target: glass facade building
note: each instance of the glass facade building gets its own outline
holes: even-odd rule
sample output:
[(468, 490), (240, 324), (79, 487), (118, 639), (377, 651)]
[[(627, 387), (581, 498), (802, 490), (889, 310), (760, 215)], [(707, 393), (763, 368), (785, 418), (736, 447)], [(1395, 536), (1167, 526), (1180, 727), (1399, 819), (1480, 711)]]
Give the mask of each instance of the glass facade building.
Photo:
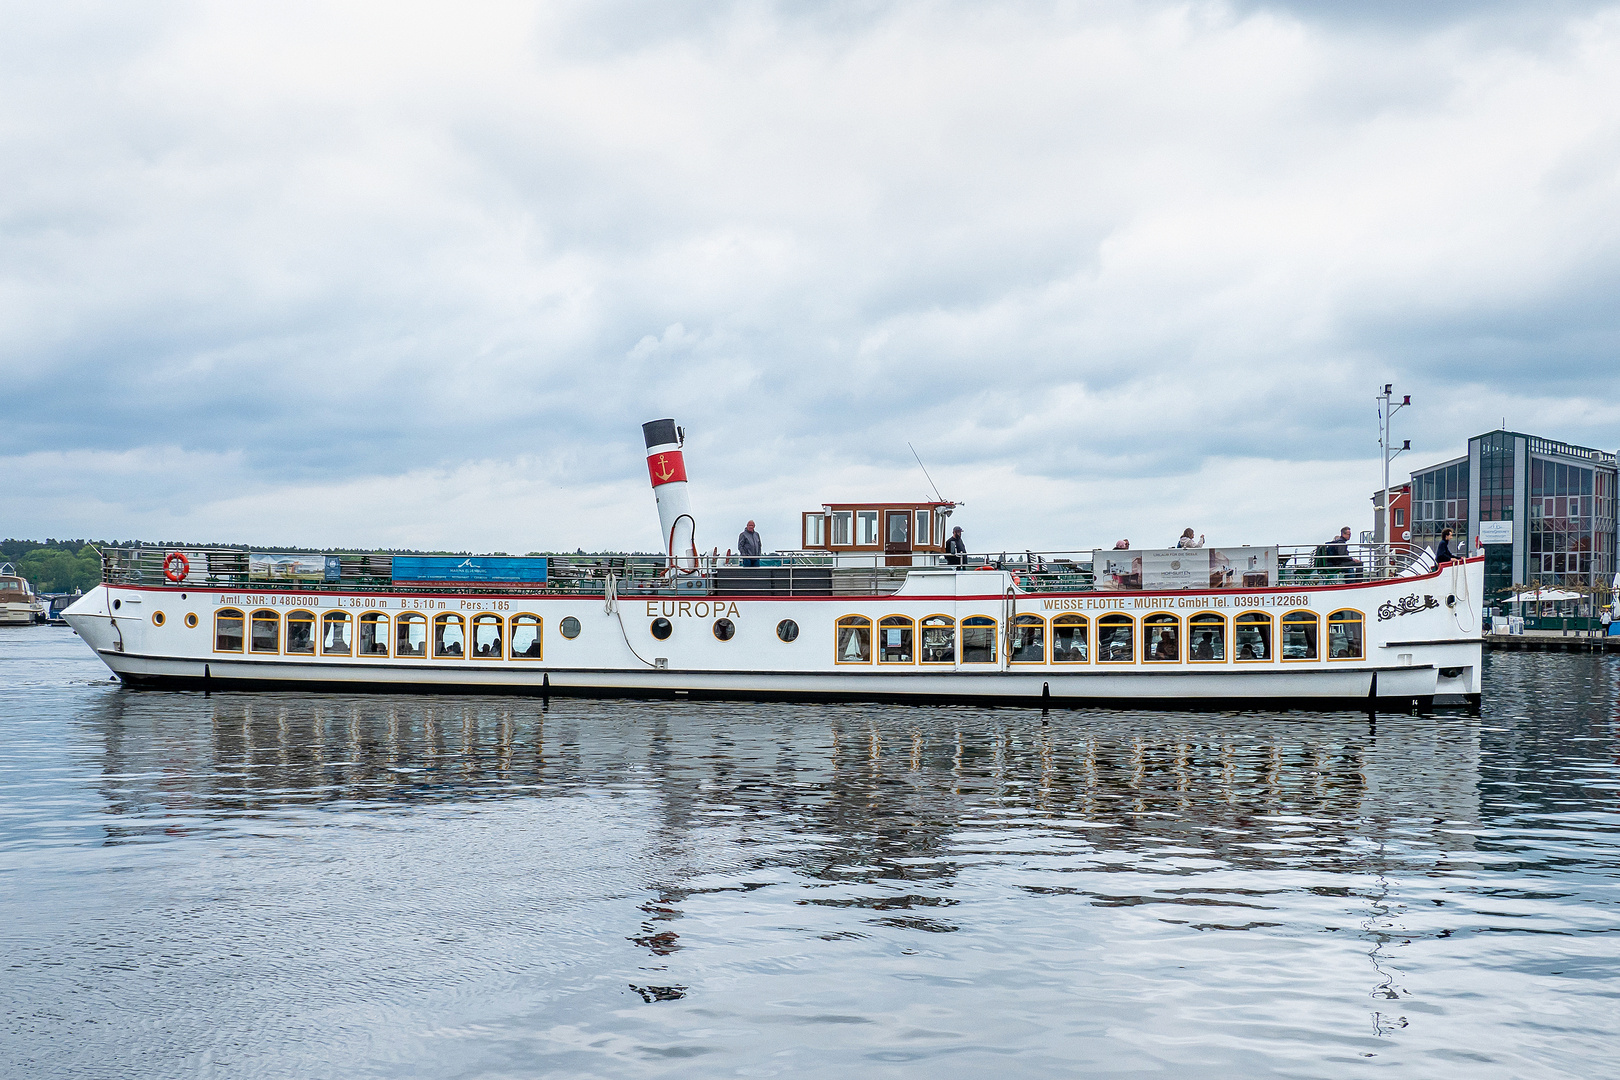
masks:
[(1487, 603), (1500, 603), (1515, 586), (1553, 588), (1573, 586), (1606, 594), (1616, 570), (1616, 456), (1612, 453), (1500, 429), (1469, 439), (1467, 455), (1412, 474), (1412, 543), (1433, 548), (1443, 528), (1453, 529), (1454, 548), (1469, 549), (1482, 534), (1482, 523), (1512, 523), (1485, 529)]

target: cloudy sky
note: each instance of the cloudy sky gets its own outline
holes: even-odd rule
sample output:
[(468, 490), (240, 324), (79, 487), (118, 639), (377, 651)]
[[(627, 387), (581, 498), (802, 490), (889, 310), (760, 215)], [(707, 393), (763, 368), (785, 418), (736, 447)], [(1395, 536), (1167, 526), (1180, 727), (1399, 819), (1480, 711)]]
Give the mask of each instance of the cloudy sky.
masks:
[(1415, 401), (1397, 420), (1409, 468), (1459, 453), (1468, 436), (1501, 425), (1612, 450), (1620, 440), (1620, 4), (1561, 2), (826, 3), (616, 2), (413, 6), (369, 4), (3, 4), (0, 12), (0, 535), (506, 550), (656, 547), (658, 525), (642, 462), (641, 421), (671, 415), (685, 425), (700, 545), (727, 547), (752, 516), (773, 548), (796, 546), (799, 511), (832, 500), (927, 497), (912, 442), (978, 549), (1168, 543), (1186, 524), (1224, 542), (1317, 542), (1342, 523), (1370, 528), (1370, 493), (1380, 479), (1374, 394), (1388, 380)]

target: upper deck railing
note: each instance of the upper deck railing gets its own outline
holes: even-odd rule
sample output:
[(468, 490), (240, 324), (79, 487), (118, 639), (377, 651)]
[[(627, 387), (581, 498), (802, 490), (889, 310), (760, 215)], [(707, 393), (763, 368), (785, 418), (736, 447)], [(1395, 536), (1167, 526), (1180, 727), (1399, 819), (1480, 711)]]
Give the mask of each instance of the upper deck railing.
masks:
[[(605, 596), (610, 589), (618, 596), (878, 596), (897, 592), (914, 569), (953, 569), (944, 555), (922, 554), (900, 557), (866, 553), (780, 552), (756, 558), (701, 556), (694, 565), (673, 568), (664, 556), (612, 555), (548, 555), (544, 581), (397, 581), (392, 555), (372, 553), (303, 555), (325, 563), (320, 577), (274, 577), (263, 569), (263, 554), (240, 548), (102, 548), (103, 583), (189, 589), (309, 592), (432, 592), (436, 594), (521, 594)], [(1262, 585), (1252, 576), (1239, 575), (1225, 588), (1234, 591), (1343, 584), (1398, 576), (1427, 568), (1433, 561), (1424, 549), (1410, 545), (1350, 544), (1346, 555), (1326, 554), (1322, 545), (1276, 545), (1276, 562)], [(959, 569), (993, 569), (1013, 572), (1022, 591), (1044, 593), (1122, 591), (1118, 584), (1098, 584), (1093, 571), (1093, 549), (1075, 551), (968, 554)], [(165, 574), (165, 562), (177, 551), (186, 561), (169, 563), (178, 580)], [(1125, 585), (1129, 591), (1166, 591), (1150, 583)], [(1188, 549), (1189, 557), (1205, 556), (1209, 549)], [(1210, 583), (1199, 581), (1183, 587), (1210, 588)]]

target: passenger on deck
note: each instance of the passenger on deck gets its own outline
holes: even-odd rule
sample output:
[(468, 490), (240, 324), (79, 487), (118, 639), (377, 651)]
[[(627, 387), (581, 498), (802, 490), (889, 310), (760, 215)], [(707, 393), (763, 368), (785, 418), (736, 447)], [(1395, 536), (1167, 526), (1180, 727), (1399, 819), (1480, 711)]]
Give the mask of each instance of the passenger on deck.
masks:
[(741, 565), (747, 567), (756, 567), (760, 564), (758, 557), (762, 552), (762, 539), (755, 529), (755, 524), (754, 520), (749, 520), (744, 531), (738, 537), (738, 555), (742, 556)]
[(1352, 532), (1350, 526), (1344, 526), (1336, 537), (1329, 540), (1324, 546), (1325, 566), (1344, 570), (1349, 577), (1356, 577), (1362, 565), (1360, 561), (1349, 555), (1348, 547)]
[(1193, 529), (1189, 527), (1185, 529), (1175, 546), (1178, 548), (1200, 548), (1204, 546), (1205, 542), (1205, 538), (1201, 533), (1195, 540)]
[(1441, 534), (1440, 540), (1434, 551), (1434, 557), (1437, 567), (1455, 560), (1459, 557), (1451, 551), (1450, 543), (1453, 531), (1449, 528), (1444, 528)]
[(947, 564), (958, 566), (965, 565), (966, 550), (962, 527), (958, 526), (953, 529), (951, 537), (945, 543), (945, 560)]
[(1112, 550), (1129, 550), (1130, 544), (1128, 539), (1121, 539), (1115, 543)]

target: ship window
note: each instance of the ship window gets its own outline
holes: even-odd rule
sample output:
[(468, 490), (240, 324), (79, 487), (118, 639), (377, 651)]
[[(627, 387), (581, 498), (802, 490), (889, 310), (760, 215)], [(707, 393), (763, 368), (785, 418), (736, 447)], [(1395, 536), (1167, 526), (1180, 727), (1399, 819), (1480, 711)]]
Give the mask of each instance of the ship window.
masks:
[(871, 659), (871, 620), (863, 616), (846, 616), (837, 620), (836, 629), (836, 651), (835, 660), (839, 663), (868, 663)]
[(879, 542), (878, 511), (858, 511), (856, 515), (857, 519), (857, 546), (876, 546)]
[(779, 622), (776, 631), (778, 638), (785, 643), (790, 643), (796, 640), (799, 634), (798, 624), (794, 620), (786, 619)]
[(803, 547), (808, 550), (821, 548), (826, 546), (826, 515), (819, 513), (805, 513), (803, 517)]
[(948, 516), (937, 512), (934, 517), (934, 546), (943, 547), (946, 541), (946, 533), (948, 522)]
[(883, 617), (879, 624), (879, 661), (883, 663), (911, 663), (914, 659), (914, 624), (910, 618), (898, 615)]
[(1176, 615), (1165, 613), (1154, 613), (1143, 618), (1144, 646), (1144, 662), (1180, 662), (1180, 645), (1179, 638), (1180, 620)]
[(1272, 617), (1264, 612), (1248, 612), (1237, 616), (1234, 622), (1234, 652), (1236, 661), (1266, 661), (1271, 659)]
[(215, 651), (222, 652), (242, 652), (244, 648), (244, 617), (242, 611), (228, 608), (219, 610), (216, 614), (215, 621), (216, 638)]
[(499, 659), (503, 658), (502, 620), (499, 615), (485, 613), (473, 616), (471, 622), (473, 655), (478, 658)]
[(1052, 619), (1053, 661), (1060, 663), (1085, 663), (1088, 658), (1088, 618), (1078, 615), (1063, 615)]
[(537, 660), (542, 659), (542, 621), (539, 616), (527, 613), (513, 615), (510, 620), (510, 645), (511, 655), (513, 659)]
[(184, 618), (184, 623), (187, 628), (194, 628), (198, 625), (199, 619), (195, 612), (188, 612)]
[(661, 641), (666, 640), (671, 636), (673, 627), (670, 620), (660, 616), (652, 621), (650, 628), (652, 636)]
[(916, 512), (915, 542), (917, 546), (925, 546), (930, 544), (930, 529), (929, 524), (930, 512), (926, 510), (918, 510)]
[[(376, 656), (385, 657), (389, 655), (389, 615), (378, 612), (368, 612), (361, 615), (358, 620), (357, 653), (362, 656)], [(291, 631), (289, 627), (289, 642), (291, 637)]]
[(563, 637), (567, 639), (573, 639), (579, 636), (581, 629), (581, 625), (578, 619), (572, 616), (566, 616), (560, 622), (558, 627)]
[(280, 653), (280, 617), (278, 611), (262, 609), (253, 612), (250, 622), (250, 651), (256, 653)]
[(1225, 618), (1218, 614), (1205, 612), (1192, 615), (1188, 621), (1189, 643), (1189, 660), (1195, 662), (1225, 661), (1226, 627)]
[(349, 655), (351, 651), (350, 627), (348, 614), (343, 612), (327, 612), (323, 618), (322, 641), (322, 654), (327, 655)]
[(292, 611), (286, 615), (286, 652), (290, 654), (300, 654), (313, 655), (316, 649), (315, 615), (307, 611)]
[(1282, 619), (1281, 642), (1281, 656), (1283, 660), (1317, 660), (1317, 644), (1318, 618), (1312, 611), (1295, 611), (1287, 613)]
[(831, 533), (831, 544), (835, 546), (849, 546), (851, 542), (853, 513), (849, 511), (838, 511), (831, 515), (832, 528)]
[(166, 621), (166, 617), (163, 611), (154, 611), (152, 615), (152, 622), (155, 627), (162, 627)]
[(1021, 614), (1014, 617), (1010, 650), (1010, 660), (1014, 663), (1042, 663), (1045, 659), (1045, 621), (1041, 616), (1032, 614)]
[(930, 615), (921, 621), (921, 654), (920, 658), (923, 663), (955, 663), (955, 619), (944, 615)]
[(729, 618), (722, 618), (715, 621), (713, 625), (713, 634), (719, 641), (729, 641), (735, 636), (735, 624)]
[(995, 619), (985, 616), (972, 616), (961, 620), (962, 654), (962, 663), (995, 663), (997, 659), (996, 647), (997, 623)]
[(1134, 621), (1128, 614), (1109, 614), (1098, 617), (1098, 663), (1130, 663), (1134, 658)]
[(1332, 612), (1328, 618), (1328, 658), (1333, 659), (1361, 659), (1363, 655), (1363, 615), (1358, 611), (1348, 609)]
[(417, 613), (402, 613), (395, 619), (395, 656), (401, 658), (426, 656), (427, 627), (425, 616)]
[(434, 616), (433, 625), (433, 653), (436, 658), (460, 658), (465, 656), (464, 620), (459, 614), (445, 613)]

